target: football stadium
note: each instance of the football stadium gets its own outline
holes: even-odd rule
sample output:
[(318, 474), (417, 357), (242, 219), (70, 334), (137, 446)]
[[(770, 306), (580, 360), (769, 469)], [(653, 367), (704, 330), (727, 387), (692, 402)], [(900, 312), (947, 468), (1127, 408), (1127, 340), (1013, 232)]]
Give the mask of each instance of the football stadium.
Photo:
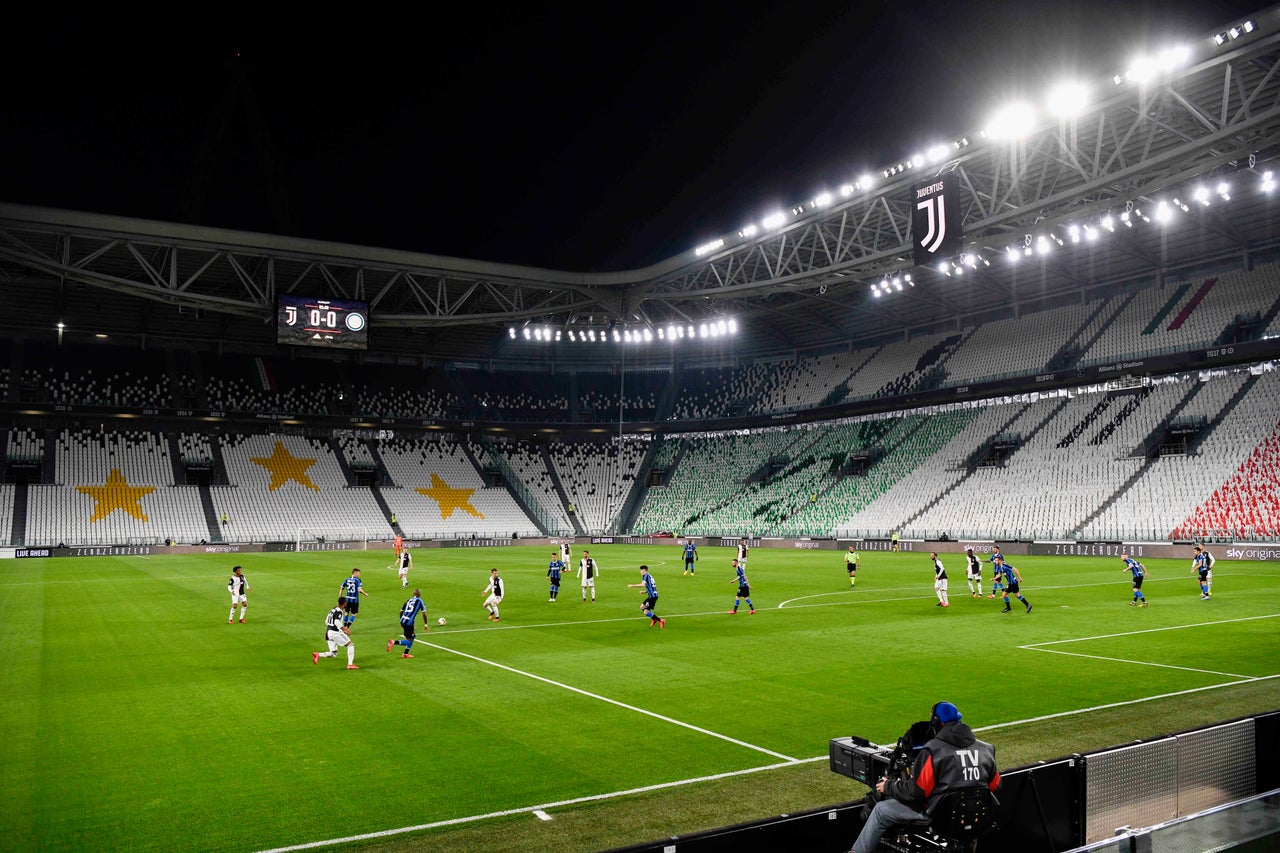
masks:
[[(574, 271), (0, 200), (0, 290), (6, 303), (0, 354), (0, 598), (7, 617), (0, 722), (8, 733), (0, 833), (8, 850), (724, 851), (746, 849), (849, 850), (869, 823), (877, 780), (927, 795), (883, 834), (876, 849), (905, 851), (1275, 850), (1280, 833), (1280, 235), (1280, 7), (1265, 8), (1127, 58), (842, 176), (641, 269)], [(994, 748), (994, 761), (954, 779), (938, 745), (961, 729)], [(903, 113), (902, 138), (922, 138)]]

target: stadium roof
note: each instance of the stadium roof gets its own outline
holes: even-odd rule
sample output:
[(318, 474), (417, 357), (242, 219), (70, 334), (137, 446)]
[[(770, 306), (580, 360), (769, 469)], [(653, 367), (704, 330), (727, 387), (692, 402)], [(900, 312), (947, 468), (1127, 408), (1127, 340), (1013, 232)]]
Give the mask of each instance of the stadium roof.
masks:
[[(16, 334), (46, 318), (63, 319), (69, 327), (115, 335), (269, 345), (276, 293), (368, 300), (373, 344), (380, 351), (469, 360), (617, 360), (618, 350), (506, 340), (509, 325), (531, 323), (564, 330), (612, 324), (655, 328), (734, 316), (743, 331), (736, 339), (685, 346), (682, 357), (758, 356), (852, 345), (942, 324), (967, 324), (1136, 283), (1160, 280), (1206, 264), (1233, 264), (1280, 249), (1271, 172), (1280, 140), (1280, 6), (1250, 17), (1247, 31), (1234, 20), (1188, 44), (1186, 53), (1153, 57), (1149, 68), (1130, 67), (1116, 82), (1093, 80), (1095, 100), (1070, 120), (1039, 114), (1017, 139), (975, 135), (939, 140), (940, 147), (888, 165), (865, 185), (833, 187), (830, 198), (803, 199), (777, 217), (642, 269), (605, 273), (568, 272), (112, 216), (0, 204), (0, 278), (9, 308), (3, 323)], [(958, 179), (964, 246), (948, 263), (916, 267), (912, 260), (912, 187), (946, 173)], [(668, 346), (650, 344), (644, 356), (631, 347), (626, 358), (667, 358)]]

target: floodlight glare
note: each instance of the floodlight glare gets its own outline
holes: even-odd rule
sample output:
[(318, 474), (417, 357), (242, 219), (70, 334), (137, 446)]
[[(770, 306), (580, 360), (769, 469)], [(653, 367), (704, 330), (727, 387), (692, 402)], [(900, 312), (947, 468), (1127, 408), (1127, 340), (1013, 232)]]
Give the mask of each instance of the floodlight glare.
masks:
[(1146, 83), (1154, 77), (1157, 69), (1156, 64), (1150, 57), (1143, 56), (1136, 58), (1124, 75), (1126, 78), (1140, 84)]
[(877, 298), (881, 297), (881, 293), (875, 284), (871, 285), (871, 290), (874, 296)]
[(728, 321), (728, 330), (730, 334), (736, 334), (737, 330), (737, 324), (735, 319), (731, 318)]
[(1267, 171), (1262, 175), (1263, 179), (1261, 183), (1261, 188), (1264, 192), (1271, 193), (1274, 189), (1276, 185), (1272, 171)]
[(1225, 201), (1230, 199), (1230, 194), (1229, 196), (1230, 188), (1226, 182), (1220, 182), (1217, 187), (1217, 194)]
[(927, 150), (926, 155), (930, 163), (937, 163), (944, 159), (950, 154), (950, 150), (948, 146), (939, 144), (931, 147)]
[(1026, 135), (1032, 128), (1036, 118), (1034, 109), (1023, 103), (1012, 103), (1002, 108), (996, 112), (986, 129), (987, 134), (993, 139), (1017, 139)]
[(1057, 84), (1049, 93), (1047, 101), (1049, 112), (1060, 118), (1073, 118), (1083, 113), (1087, 107), (1090, 99), (1090, 91), (1085, 85), (1072, 81)]
[(1043, 255), (1048, 253), (1051, 251), (1052, 245), (1050, 241), (1042, 235), (1036, 239), (1036, 248), (1038, 253)]
[(762, 218), (762, 226), (767, 229), (773, 229), (782, 226), (786, 221), (786, 215), (781, 212), (776, 212)]
[(855, 189), (855, 185), (846, 183), (839, 186), (839, 191), (842, 196), (847, 198), (852, 195)]
[(938, 268), (940, 272), (950, 275), (950, 271), (949, 264), (944, 261), (939, 264)]
[(825, 207), (830, 205), (833, 200), (832, 193), (824, 192), (815, 197), (814, 204), (818, 207)]
[(1086, 225), (1084, 228), (1085, 235), (1087, 241), (1095, 241), (1099, 235), (1098, 231)]
[(1164, 71), (1172, 71), (1185, 64), (1190, 53), (1189, 48), (1183, 44), (1165, 49), (1159, 54), (1157, 61), (1160, 69)]
[(756, 225), (751, 224), (744, 227), (739, 233), (743, 238), (749, 238), (755, 235), (758, 230)]
[(1172, 210), (1168, 203), (1164, 201), (1160, 201), (1157, 205), (1155, 217), (1158, 222), (1165, 223), (1169, 222), (1172, 218)]
[(858, 186), (864, 191), (869, 190), (874, 184), (874, 176), (870, 173), (866, 173), (858, 179)]

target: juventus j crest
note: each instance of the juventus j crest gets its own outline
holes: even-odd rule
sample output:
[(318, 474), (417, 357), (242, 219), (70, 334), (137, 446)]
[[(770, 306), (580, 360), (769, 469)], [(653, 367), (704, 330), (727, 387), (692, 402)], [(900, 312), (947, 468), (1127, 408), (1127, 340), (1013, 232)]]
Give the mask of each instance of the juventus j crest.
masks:
[(954, 174), (947, 173), (917, 184), (911, 190), (913, 249), (913, 259), (916, 266), (923, 266), (952, 257), (959, 253), (961, 246), (961, 222), (958, 181)]

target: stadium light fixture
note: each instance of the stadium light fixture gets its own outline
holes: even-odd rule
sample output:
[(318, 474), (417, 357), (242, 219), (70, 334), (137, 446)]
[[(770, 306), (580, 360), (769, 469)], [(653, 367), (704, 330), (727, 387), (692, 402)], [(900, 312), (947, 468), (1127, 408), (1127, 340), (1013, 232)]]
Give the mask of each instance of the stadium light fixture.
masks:
[(1164, 201), (1160, 201), (1157, 205), (1155, 213), (1156, 220), (1162, 224), (1171, 221), (1173, 214), (1172, 209), (1168, 203)]
[(951, 149), (945, 145), (939, 144), (931, 147), (927, 150), (926, 155), (930, 164), (935, 164), (943, 160), (949, 156)]
[(510, 339), (515, 339), (517, 335), (516, 331), (514, 327), (508, 327), (508, 335)]
[(748, 238), (755, 236), (758, 232), (758, 227), (754, 224), (749, 224), (739, 231), (739, 237)]
[(764, 228), (771, 230), (781, 227), (786, 221), (786, 215), (781, 212), (776, 212), (765, 216), (762, 220), (762, 224)]
[(874, 185), (875, 181), (874, 176), (868, 172), (859, 178), (857, 185), (861, 190), (866, 191), (870, 189)]
[(700, 257), (715, 251), (723, 247), (724, 243), (724, 239), (718, 239), (702, 244), (695, 249), (696, 256)]
[(1086, 109), (1090, 101), (1091, 92), (1086, 85), (1074, 81), (1069, 81), (1058, 84), (1048, 92), (1047, 103), (1050, 113), (1062, 119), (1069, 119), (1081, 115)]
[(1273, 172), (1268, 170), (1262, 175), (1261, 187), (1262, 191), (1269, 194), (1275, 189), (1276, 183), (1273, 176)]
[(827, 192), (822, 192), (813, 200), (813, 205), (820, 208), (829, 206), (833, 201), (833, 197), (831, 193)]
[(1216, 189), (1217, 194), (1221, 197), (1223, 201), (1230, 201), (1230, 187), (1228, 183), (1224, 181), (1219, 183)]
[(988, 136), (993, 139), (1002, 139), (1013, 140), (1025, 136), (1033, 127), (1036, 119), (1035, 110), (1029, 105), (1024, 103), (1016, 102), (1001, 108), (995, 113), (985, 129)]

